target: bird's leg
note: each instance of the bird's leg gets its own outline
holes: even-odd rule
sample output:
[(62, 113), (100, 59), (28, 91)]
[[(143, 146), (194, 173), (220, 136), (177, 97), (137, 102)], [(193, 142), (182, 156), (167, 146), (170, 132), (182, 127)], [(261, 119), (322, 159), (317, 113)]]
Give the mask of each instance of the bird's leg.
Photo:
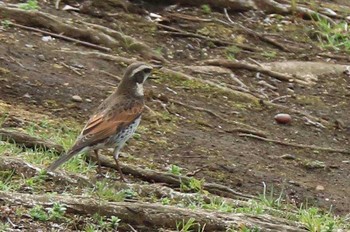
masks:
[(119, 165), (118, 159), (119, 157), (119, 150), (117, 147), (114, 151), (113, 156), (114, 159), (117, 167), (117, 169), (120, 175), (120, 179), (124, 182), (126, 182), (126, 181), (123, 174), (121, 169)]
[(98, 150), (94, 150), (95, 155), (97, 160), (98, 166), (98, 174), (102, 176), (101, 165), (101, 163), (99, 157)]

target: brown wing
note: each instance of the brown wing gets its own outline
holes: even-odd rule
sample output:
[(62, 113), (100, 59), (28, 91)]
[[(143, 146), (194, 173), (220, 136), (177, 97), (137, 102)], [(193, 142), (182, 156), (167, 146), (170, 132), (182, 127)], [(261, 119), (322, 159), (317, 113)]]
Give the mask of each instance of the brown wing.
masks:
[(141, 115), (144, 107), (142, 103), (135, 103), (118, 111), (112, 109), (103, 111), (95, 114), (89, 120), (82, 131), (82, 132), (75, 144), (72, 148), (72, 150), (79, 150), (87, 146), (92, 146), (101, 142), (113, 135), (119, 132), (121, 129), (130, 124), (137, 118)]

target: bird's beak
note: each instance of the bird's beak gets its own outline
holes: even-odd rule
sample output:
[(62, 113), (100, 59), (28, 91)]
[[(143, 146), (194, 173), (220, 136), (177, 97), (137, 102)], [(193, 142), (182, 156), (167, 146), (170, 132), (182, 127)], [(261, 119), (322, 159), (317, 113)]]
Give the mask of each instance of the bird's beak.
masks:
[(159, 77), (151, 76), (150, 76), (146, 79), (155, 80), (159, 79)]

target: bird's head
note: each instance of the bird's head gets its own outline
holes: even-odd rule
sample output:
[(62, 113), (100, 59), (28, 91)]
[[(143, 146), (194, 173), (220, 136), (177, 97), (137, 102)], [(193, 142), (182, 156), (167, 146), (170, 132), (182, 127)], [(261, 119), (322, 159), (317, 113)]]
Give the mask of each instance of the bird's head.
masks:
[(150, 75), (153, 68), (153, 67), (145, 63), (141, 62), (135, 62), (128, 66), (120, 84), (118, 87), (118, 91), (124, 93), (128, 93), (137, 96), (143, 96), (144, 94), (143, 89), (143, 85), (144, 83)]

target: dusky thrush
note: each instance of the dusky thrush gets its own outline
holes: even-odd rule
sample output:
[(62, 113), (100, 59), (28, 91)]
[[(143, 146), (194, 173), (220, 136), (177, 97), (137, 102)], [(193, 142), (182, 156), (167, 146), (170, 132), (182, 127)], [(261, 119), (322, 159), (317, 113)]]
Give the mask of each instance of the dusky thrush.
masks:
[(101, 175), (101, 166), (98, 153), (98, 149), (114, 148), (113, 155), (117, 168), (120, 174), (120, 178), (124, 181), (124, 177), (118, 162), (119, 153), (126, 141), (131, 138), (139, 125), (144, 107), (144, 99), (143, 84), (149, 76), (152, 70), (152, 66), (140, 62), (136, 62), (128, 66), (122, 79), (115, 92), (101, 103), (94, 114), (90, 118), (84, 127), (81, 133), (72, 147), (68, 152), (62, 155), (53, 163), (48, 167), (47, 171), (53, 171), (65, 162), (75, 155), (89, 150), (93, 150), (96, 156), (98, 164), (98, 171)]

